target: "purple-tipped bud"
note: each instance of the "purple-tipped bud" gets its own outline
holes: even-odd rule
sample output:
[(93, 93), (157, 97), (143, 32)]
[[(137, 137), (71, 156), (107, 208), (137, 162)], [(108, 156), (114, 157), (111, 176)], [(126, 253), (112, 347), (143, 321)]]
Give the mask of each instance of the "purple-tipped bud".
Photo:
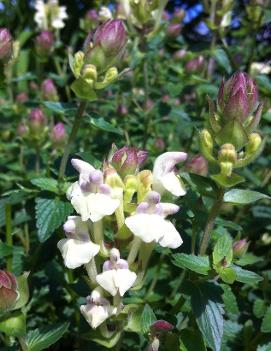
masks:
[(180, 23), (172, 23), (168, 26), (167, 31), (167, 36), (171, 38), (177, 38), (181, 32), (182, 26)]
[(208, 172), (208, 163), (206, 159), (204, 157), (200, 155), (196, 155), (186, 163), (185, 167), (188, 172), (194, 173), (199, 175), (206, 176)]
[(56, 87), (54, 83), (51, 79), (47, 79), (45, 80), (44, 80), (41, 86), (41, 88), (42, 96), (44, 100), (52, 101), (56, 101), (58, 100), (58, 96)]
[(0, 270), (0, 311), (3, 312), (13, 307), (18, 297), (16, 277), (11, 273), (6, 271)]
[(29, 97), (27, 93), (26, 92), (23, 92), (19, 93), (16, 97), (16, 101), (18, 104), (22, 104), (28, 101), (29, 99)]
[(243, 256), (246, 253), (248, 249), (249, 243), (245, 237), (244, 239), (242, 239), (233, 243), (233, 253), (235, 258), (239, 258)]
[(60, 122), (54, 126), (52, 131), (51, 132), (51, 139), (52, 143), (56, 148), (61, 147), (64, 145), (67, 139), (67, 136), (64, 124)]
[(87, 19), (93, 22), (97, 22), (99, 21), (99, 17), (98, 12), (94, 9), (90, 9), (92, 10), (87, 11), (86, 16)]
[(139, 168), (142, 163), (146, 160), (148, 153), (145, 151), (136, 149), (136, 148), (125, 146), (114, 153), (112, 157), (112, 164), (119, 174), (123, 177), (124, 177), (129, 174), (133, 174), (138, 171)]
[(238, 119), (242, 123), (254, 112), (257, 107), (258, 94), (256, 85), (250, 77), (246, 73), (242, 72), (238, 72), (231, 76), (231, 78), (225, 82), (227, 83), (222, 82), (219, 89), (218, 97), (217, 101), (219, 109), (222, 114), (224, 120), (234, 119)]
[(26, 137), (28, 133), (29, 129), (28, 130), (28, 126), (27, 126), (22, 122), (18, 125), (17, 130), (17, 135), (22, 138)]
[(39, 56), (43, 57), (43, 56), (47, 57), (51, 52), (53, 48), (54, 42), (54, 36), (52, 32), (48, 31), (42, 31), (36, 38), (36, 51)]
[(156, 331), (166, 331), (164, 332), (172, 331), (174, 328), (174, 326), (170, 323), (164, 320), (158, 320), (154, 322), (151, 326), (152, 329)]
[(128, 114), (128, 110), (126, 105), (122, 104), (120, 104), (117, 109), (117, 111), (118, 115), (122, 116), (126, 116)]
[(165, 150), (165, 143), (163, 139), (161, 138), (157, 138), (154, 143), (155, 150), (161, 152)]
[(13, 45), (12, 41), (12, 37), (8, 29), (6, 28), (0, 28), (0, 61), (6, 62), (11, 58), (12, 54), (12, 49)]
[(177, 61), (181, 60), (186, 56), (187, 52), (185, 49), (179, 49), (181, 50), (177, 50), (173, 55), (173, 59)]
[(46, 118), (43, 112), (40, 108), (35, 108), (30, 112), (28, 124), (29, 124), (30, 131), (34, 133), (38, 133), (42, 132), (46, 124)]
[(115, 56), (121, 53), (126, 43), (126, 31), (123, 22), (124, 21), (112, 19), (114, 20), (109, 20), (97, 28), (94, 37), (94, 46), (101, 46), (105, 54), (111, 56), (109, 57)]
[(204, 67), (204, 57), (200, 55), (200, 56), (197, 57), (188, 61), (185, 66), (184, 68), (185, 72), (190, 74), (193, 73), (201, 73)]

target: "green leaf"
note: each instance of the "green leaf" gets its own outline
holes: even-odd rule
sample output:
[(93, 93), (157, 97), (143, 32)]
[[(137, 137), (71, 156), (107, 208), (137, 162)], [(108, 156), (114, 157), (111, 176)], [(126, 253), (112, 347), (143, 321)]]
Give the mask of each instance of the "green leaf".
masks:
[(106, 131), (111, 133), (120, 134), (118, 135), (123, 135), (123, 133), (121, 129), (114, 126), (110, 123), (104, 120), (105, 119), (101, 117), (97, 118), (94, 118), (90, 117), (90, 124), (100, 130)]
[(54, 113), (63, 115), (68, 116), (73, 116), (76, 114), (77, 108), (75, 104), (70, 103), (56, 102), (49, 101), (46, 101), (42, 102), (44, 106), (52, 112)]
[(201, 351), (206, 351), (206, 349), (202, 336), (199, 332), (198, 330), (190, 330), (186, 329), (181, 331), (180, 338), (180, 351), (190, 351), (194, 350)]
[(26, 343), (28, 347), (28, 351), (40, 351), (46, 349), (50, 346), (57, 342), (64, 334), (68, 329), (69, 325), (69, 323), (60, 323), (62, 324), (55, 325), (48, 327), (40, 329), (35, 329), (31, 331), (27, 334), (26, 341)]
[(258, 318), (262, 318), (264, 315), (267, 309), (267, 307), (264, 300), (262, 299), (256, 299), (254, 302), (253, 307), (253, 311), (254, 315)]
[(261, 331), (264, 333), (270, 333), (271, 331), (271, 307), (270, 305), (266, 312), (263, 319), (261, 327)]
[(2, 242), (0, 242), (0, 258), (3, 257), (14, 255), (24, 255), (24, 249), (22, 247), (16, 246), (11, 246), (6, 244)]
[(232, 260), (233, 255), (232, 244), (232, 240), (229, 235), (224, 234), (226, 235), (221, 235), (218, 239), (215, 245), (213, 253), (213, 262), (214, 266), (219, 265), (222, 261), (226, 260), (226, 264), (228, 265)]
[(263, 261), (263, 257), (260, 257), (256, 256), (252, 253), (247, 253), (235, 262), (236, 264), (241, 266), (252, 265), (259, 262)]
[(42, 190), (46, 190), (51, 192), (58, 193), (59, 191), (58, 187), (58, 183), (55, 179), (43, 177), (44, 178), (40, 178), (32, 179), (31, 182), (33, 184), (40, 188)]
[(94, 168), (99, 169), (102, 167), (102, 162), (96, 158), (88, 152), (81, 152), (76, 154), (85, 161), (91, 164)]
[(126, 326), (125, 325), (125, 330), (128, 331), (138, 333), (142, 333), (141, 318), (143, 308), (140, 307), (140, 308), (135, 309), (134, 311), (129, 314), (128, 322)]
[(232, 71), (230, 62), (226, 53), (223, 49), (219, 48), (218, 48), (214, 50), (214, 55), (216, 59), (216, 60), (221, 67), (225, 69), (224, 70), (228, 73), (232, 73), (230, 72)]
[(198, 256), (190, 254), (178, 253), (179, 254), (174, 254), (172, 255), (173, 259), (173, 264), (177, 266), (182, 268), (191, 270), (200, 274), (207, 275), (208, 275), (208, 271), (211, 269), (210, 264), (209, 257), (207, 256)]
[(54, 199), (40, 198), (36, 198), (36, 217), (37, 223), (36, 223), (38, 230), (38, 237), (41, 243), (42, 242), (46, 241), (59, 226), (64, 223), (68, 215), (69, 215), (74, 211), (70, 203), (61, 201), (58, 198)]
[(236, 279), (236, 272), (230, 267), (226, 267), (228, 268), (222, 268), (218, 271), (219, 275), (223, 281), (224, 282), (228, 284), (232, 284)]
[(141, 328), (144, 334), (148, 332), (151, 325), (156, 321), (156, 317), (151, 307), (147, 304), (145, 304), (141, 317)]
[(253, 285), (263, 280), (263, 278), (259, 275), (251, 271), (245, 270), (240, 267), (235, 265), (231, 265), (231, 267), (235, 270), (236, 274), (236, 280), (243, 283)]
[(212, 350), (216, 351), (220, 351), (223, 332), (223, 308), (221, 296), (223, 291), (215, 283), (205, 282), (197, 285), (193, 284), (190, 285), (190, 291), (192, 308), (195, 315), (198, 326), (205, 339), (207, 344)]
[(270, 197), (262, 193), (250, 190), (236, 189), (232, 189), (224, 194), (224, 202), (229, 202), (235, 204), (248, 204), (252, 203), (261, 199), (271, 199)]
[(271, 342), (267, 343), (269, 344), (260, 345), (257, 347), (257, 351), (270, 351), (271, 349)]
[(224, 304), (225, 304), (225, 309), (228, 313), (237, 314), (239, 313), (239, 310), (236, 298), (232, 291), (231, 286), (224, 284), (219, 285), (222, 287), (223, 291), (224, 291), (222, 296)]
[(24, 314), (19, 311), (18, 312), (14, 312), (7, 315), (6, 315), (0, 319), (0, 332), (2, 332), (9, 336), (18, 337), (24, 336), (26, 333), (26, 318)]
[(29, 272), (24, 272), (22, 275), (17, 278), (18, 289), (19, 293), (19, 298), (16, 302), (15, 306), (13, 308), (14, 310), (17, 309), (21, 308), (27, 304), (29, 297), (29, 292), (28, 281), (27, 281), (29, 274)]
[(227, 177), (226, 175), (220, 174), (212, 175), (211, 178), (221, 186), (225, 188), (229, 188), (245, 181), (245, 178), (235, 173), (232, 173), (231, 176)]

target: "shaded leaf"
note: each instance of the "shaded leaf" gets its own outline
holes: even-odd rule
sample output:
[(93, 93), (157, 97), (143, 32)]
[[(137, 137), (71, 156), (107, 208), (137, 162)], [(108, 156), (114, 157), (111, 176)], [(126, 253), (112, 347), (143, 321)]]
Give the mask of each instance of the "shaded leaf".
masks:
[(178, 253), (179, 254), (174, 254), (172, 255), (173, 259), (173, 264), (177, 266), (185, 269), (185, 268), (204, 275), (208, 275), (208, 271), (211, 269), (210, 264), (209, 257), (207, 256), (198, 256), (190, 254)]

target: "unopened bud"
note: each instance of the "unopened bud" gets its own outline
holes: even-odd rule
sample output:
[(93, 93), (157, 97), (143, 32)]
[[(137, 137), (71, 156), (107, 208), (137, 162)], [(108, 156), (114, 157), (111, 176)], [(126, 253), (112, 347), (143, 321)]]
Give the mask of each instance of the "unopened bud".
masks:
[(246, 153), (249, 154), (254, 154), (259, 148), (262, 142), (262, 140), (261, 136), (257, 133), (253, 133), (249, 135), (249, 139), (248, 143), (246, 147)]
[(78, 78), (80, 76), (81, 70), (84, 64), (84, 61), (85, 55), (83, 51), (79, 51), (75, 53), (72, 67), (71, 68), (76, 78)]
[(151, 326), (151, 328), (155, 331), (160, 331), (165, 332), (172, 331), (174, 328), (174, 326), (170, 323), (164, 320), (158, 320), (154, 322)]
[(60, 122), (54, 126), (52, 131), (51, 134), (51, 139), (52, 143), (56, 148), (61, 147), (64, 145), (67, 139), (67, 136), (64, 124)]
[(29, 120), (28, 124), (29, 124), (30, 131), (36, 134), (38, 134), (42, 132), (43, 131), (46, 124), (46, 118), (43, 112), (40, 108), (36, 108), (31, 111), (29, 116)]
[(240, 240), (233, 243), (233, 254), (235, 258), (239, 258), (243, 256), (247, 251), (248, 249), (249, 243), (246, 238), (241, 240)]
[(127, 175), (130, 174), (134, 174), (139, 168), (142, 163), (146, 160), (147, 156), (148, 155), (146, 151), (136, 149), (136, 148), (126, 146), (116, 151), (112, 157), (112, 164), (117, 171), (123, 178)]
[(28, 101), (29, 99), (29, 97), (27, 93), (26, 92), (23, 92), (19, 93), (16, 97), (16, 101), (18, 104), (22, 104)]
[(6, 62), (11, 58), (13, 49), (12, 37), (8, 29), (6, 28), (0, 28), (0, 61), (5, 62)]
[(221, 162), (229, 162), (233, 164), (235, 164), (237, 159), (237, 153), (235, 147), (231, 144), (224, 144), (220, 149), (218, 155), (218, 161)]
[(19, 295), (18, 291), (17, 290), (17, 284), (16, 277), (11, 273), (6, 271), (0, 270), (0, 312), (4, 312), (8, 310), (14, 306)]
[(178, 23), (172, 23), (168, 26), (167, 31), (167, 36), (170, 38), (176, 38), (180, 35), (182, 27), (182, 25)]
[(177, 50), (173, 55), (173, 59), (177, 61), (182, 60), (187, 55), (187, 51), (184, 49), (179, 49), (181, 50)]
[(187, 62), (184, 68), (185, 72), (191, 74), (197, 73), (201, 73), (204, 67), (205, 60), (204, 62), (204, 57), (200, 55), (200, 56), (197, 57)]
[(58, 96), (56, 87), (54, 83), (51, 79), (48, 79), (44, 80), (41, 86), (41, 88), (42, 96), (44, 100), (53, 101), (58, 101)]
[(22, 122), (18, 125), (17, 130), (17, 135), (22, 138), (26, 137), (28, 135), (29, 129), (27, 125)]
[(161, 152), (165, 150), (165, 143), (163, 138), (156, 138), (154, 144), (154, 146), (155, 150)]
[(89, 84), (91, 83), (92, 85), (97, 79), (97, 71), (95, 66), (91, 64), (87, 64), (83, 67), (82, 76)]
[(126, 116), (128, 114), (128, 110), (126, 105), (122, 104), (120, 104), (117, 109), (117, 114), (121, 116)]
[(52, 32), (48, 31), (43, 31), (37, 36), (36, 41), (36, 51), (38, 55), (42, 58), (43, 58), (47, 59), (48, 57), (52, 51), (54, 43), (54, 36)]
[(206, 159), (202, 156), (200, 155), (196, 155), (198, 156), (195, 156), (186, 163), (185, 167), (188, 172), (194, 173), (199, 175), (206, 176), (208, 172), (208, 163)]

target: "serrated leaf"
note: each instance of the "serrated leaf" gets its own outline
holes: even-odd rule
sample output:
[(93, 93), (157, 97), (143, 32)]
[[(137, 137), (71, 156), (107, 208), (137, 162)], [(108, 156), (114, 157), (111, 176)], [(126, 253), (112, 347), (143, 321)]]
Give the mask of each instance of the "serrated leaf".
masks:
[(233, 255), (232, 244), (232, 240), (230, 236), (225, 234), (226, 235), (221, 235), (218, 239), (215, 245), (213, 253), (213, 263), (215, 266), (218, 265), (225, 259), (227, 264), (231, 263)]
[(224, 304), (225, 304), (225, 309), (228, 313), (237, 314), (239, 313), (239, 309), (238, 307), (236, 298), (232, 291), (231, 286), (224, 284), (219, 285), (222, 287), (223, 291), (224, 291), (222, 296)]
[(252, 265), (259, 262), (263, 261), (263, 257), (259, 257), (254, 255), (253, 253), (246, 253), (246, 254), (236, 261), (235, 263), (241, 266)]
[(145, 304), (143, 311), (141, 315), (141, 319), (140, 320), (141, 324), (141, 328), (144, 334), (148, 332), (151, 325), (156, 321), (156, 317), (151, 307), (147, 304)]
[(231, 190), (225, 193), (224, 196), (224, 202), (229, 202), (235, 204), (249, 204), (257, 201), (263, 199), (271, 199), (269, 196), (256, 191), (239, 189), (231, 189)]
[(45, 107), (54, 113), (61, 114), (67, 116), (74, 116), (76, 112), (77, 108), (75, 104), (59, 102), (47, 101), (43, 101), (45, 102), (42, 102)]
[(38, 230), (38, 237), (41, 243), (42, 242), (46, 241), (59, 226), (64, 223), (68, 215), (69, 215), (74, 211), (70, 203), (62, 201), (58, 199), (36, 198), (36, 218), (37, 222), (36, 223)]
[(114, 126), (110, 123), (106, 121), (101, 117), (97, 118), (94, 118), (90, 117), (89, 122), (90, 120), (90, 124), (100, 130), (106, 131), (111, 133), (120, 134), (118, 135), (123, 135), (123, 133), (121, 129)]
[(195, 315), (198, 326), (205, 339), (207, 344), (212, 350), (216, 351), (220, 351), (223, 332), (223, 307), (221, 298), (223, 290), (213, 283), (205, 282), (197, 285), (191, 283), (190, 290), (192, 309)]
[(179, 253), (177, 254), (173, 254), (173, 264), (179, 267), (191, 270), (200, 274), (207, 275), (208, 275), (208, 271), (211, 269), (210, 264), (209, 257), (207, 256), (198, 256), (190, 254)]
[(267, 307), (264, 300), (262, 299), (256, 299), (254, 302), (253, 307), (253, 311), (254, 315), (258, 318), (262, 318), (264, 315), (267, 309)]
[(46, 190), (51, 192), (58, 193), (59, 191), (58, 187), (58, 183), (55, 179), (43, 177), (44, 178), (40, 178), (32, 179), (31, 182), (33, 184), (40, 188), (42, 190)]
[(40, 329), (37, 329), (30, 331), (27, 335), (26, 339), (26, 343), (28, 347), (28, 351), (40, 351), (46, 349), (50, 346), (57, 342), (64, 334), (68, 329), (69, 325), (69, 323), (63, 323), (61, 324), (55, 325), (48, 327)]
[(240, 267), (235, 265), (231, 265), (231, 267), (235, 270), (236, 274), (236, 281), (251, 285), (252, 283), (253, 285), (263, 280), (263, 279), (261, 276), (254, 272), (243, 269)]
[(206, 349), (202, 336), (198, 330), (190, 330), (184, 329), (186, 330), (181, 331), (180, 338), (180, 351), (190, 351), (194, 350), (201, 351), (206, 351)]
[(271, 331), (271, 307), (270, 305), (264, 315), (261, 327), (261, 331), (264, 333), (270, 333)]

